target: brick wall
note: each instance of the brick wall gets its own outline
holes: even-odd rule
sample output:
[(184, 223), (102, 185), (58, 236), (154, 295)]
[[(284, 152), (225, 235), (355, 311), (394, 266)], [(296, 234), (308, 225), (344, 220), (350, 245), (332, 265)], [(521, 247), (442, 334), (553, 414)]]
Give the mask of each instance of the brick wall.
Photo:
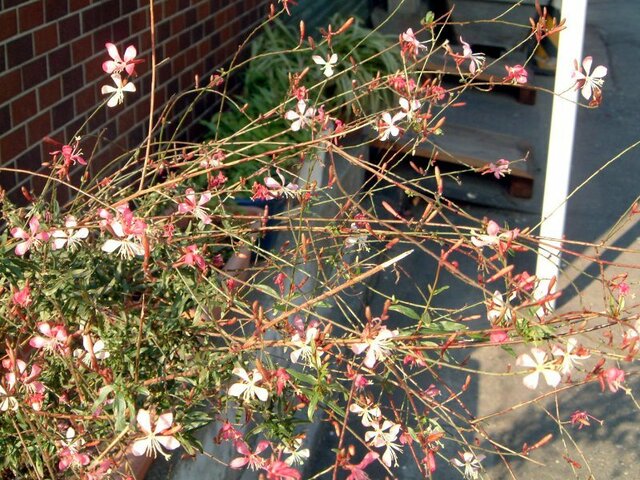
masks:
[[(121, 53), (132, 43), (146, 62), (137, 66), (136, 93), (127, 94), (123, 105), (99, 111), (82, 130), (84, 152), (87, 157), (98, 132), (105, 132), (90, 170), (94, 172), (105, 160), (116, 156), (139, 144), (146, 134), (150, 92), (150, 45), (148, 0), (0, 0), (0, 166), (37, 171), (55, 147), (42, 142), (43, 137), (49, 136), (63, 142), (68, 142), (103, 99), (99, 89), (112, 81), (101, 69), (102, 61), (109, 59), (104, 44), (108, 41), (115, 43)], [(266, 15), (268, 0), (155, 0), (157, 43), (157, 60), (171, 58), (158, 69), (156, 105), (163, 105), (171, 96), (192, 86), (196, 73), (204, 80), (233, 56), (248, 30)], [(38, 193), (43, 180), (23, 174), (0, 171), (0, 185), (17, 199), (20, 187), (24, 186)], [(194, 114), (190, 120), (195, 126), (197, 119)], [(202, 104), (197, 114), (205, 114)]]

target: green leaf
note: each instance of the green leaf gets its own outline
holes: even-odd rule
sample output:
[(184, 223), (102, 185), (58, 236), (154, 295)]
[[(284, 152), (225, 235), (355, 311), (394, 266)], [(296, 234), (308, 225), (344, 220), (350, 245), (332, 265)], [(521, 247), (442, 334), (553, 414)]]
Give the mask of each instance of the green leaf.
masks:
[(435, 15), (433, 11), (428, 11), (425, 16), (422, 23), (425, 25), (429, 25), (434, 22), (435, 16)]
[(414, 320), (419, 321), (420, 321), (421, 317), (419, 314), (412, 309), (406, 306), (402, 305), (393, 305), (389, 307), (389, 310), (398, 312)]

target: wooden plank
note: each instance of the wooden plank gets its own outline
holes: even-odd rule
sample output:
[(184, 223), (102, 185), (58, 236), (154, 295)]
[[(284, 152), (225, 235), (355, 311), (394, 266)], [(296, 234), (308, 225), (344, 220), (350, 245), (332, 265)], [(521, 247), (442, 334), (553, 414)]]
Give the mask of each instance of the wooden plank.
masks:
[[(531, 30), (529, 18), (536, 18), (536, 12), (533, 0), (524, 2), (514, 7), (514, 1), (480, 0), (448, 0), (449, 9), (453, 7), (452, 19), (457, 36), (462, 36), (464, 40), (472, 45), (480, 45), (496, 47), (506, 51), (514, 47), (527, 38)], [(500, 20), (487, 22), (496, 18)]]
[(400, 151), (419, 158), (432, 159), (437, 151), (437, 161), (480, 169), (502, 158), (512, 161), (526, 159), (526, 161), (518, 162), (511, 165), (511, 172), (507, 177), (510, 183), (510, 193), (514, 196), (522, 198), (531, 198), (533, 191), (533, 184), (534, 176), (530, 171), (533, 158), (532, 147), (523, 139), (490, 131), (458, 125), (446, 125), (443, 129), (445, 135), (429, 137), (430, 143), (424, 142), (414, 147), (414, 143), (406, 135), (402, 141), (388, 142), (377, 140), (371, 145), (379, 150)]
[[(496, 88), (509, 90), (515, 93), (519, 102), (528, 105), (534, 105), (536, 100), (536, 89), (530, 84), (535, 73), (529, 68), (527, 68), (528, 76), (528, 83), (523, 85), (517, 84), (502, 84), (502, 80), (507, 74), (505, 66), (512, 66), (518, 63), (518, 56), (510, 55), (506, 60), (487, 58), (486, 63), (487, 67), (476, 74), (475, 81), (490, 83), (494, 83)], [(466, 67), (459, 69), (451, 58), (446, 58), (442, 55), (431, 55), (426, 64), (426, 70), (431, 73), (438, 74), (460, 78), (460, 72), (467, 73)], [(524, 63), (524, 57), (521, 62)]]

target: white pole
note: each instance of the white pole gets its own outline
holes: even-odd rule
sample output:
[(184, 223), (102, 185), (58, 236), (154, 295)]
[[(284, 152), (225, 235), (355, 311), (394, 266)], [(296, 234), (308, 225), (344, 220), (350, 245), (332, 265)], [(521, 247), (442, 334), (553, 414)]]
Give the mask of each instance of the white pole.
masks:
[(561, 17), (566, 19), (567, 28), (560, 33), (554, 90), (555, 94), (553, 102), (550, 129), (540, 232), (542, 245), (538, 249), (536, 274), (539, 279), (538, 294), (546, 294), (550, 281), (558, 276), (560, 264), (560, 251), (566, 213), (566, 198), (569, 192), (570, 167), (572, 159), (578, 92), (571, 88), (573, 67), (575, 59), (581, 62), (587, 6), (587, 0), (566, 0), (562, 2)]

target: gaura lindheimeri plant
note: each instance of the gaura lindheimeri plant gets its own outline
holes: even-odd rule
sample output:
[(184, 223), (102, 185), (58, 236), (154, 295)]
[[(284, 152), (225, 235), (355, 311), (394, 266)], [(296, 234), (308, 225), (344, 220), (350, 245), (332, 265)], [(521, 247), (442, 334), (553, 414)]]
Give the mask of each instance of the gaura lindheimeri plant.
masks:
[[(525, 269), (544, 240), (522, 225), (508, 225), (496, 211), (482, 219), (449, 197), (449, 186), (481, 173), (509, 182), (514, 164), (500, 156), (483, 167), (443, 168), (436, 136), (451, 135), (446, 113), (491, 87), (530, 88), (526, 63), (505, 57), (507, 68), (488, 84), (478, 81), (489, 60), (461, 37), (459, 46), (450, 45), (439, 35), (449, 18), (429, 14), (385, 39), (346, 17), (313, 31), (302, 22), (293, 36), (287, 28), (255, 42), (278, 47), (235, 62), (204, 82), (200, 77), (182, 98), (195, 98), (184, 112), (174, 100), (151, 115), (146, 140), (98, 173), (96, 151), (87, 146), (98, 134), (85, 125), (69, 139), (50, 140), (45, 187), (17, 203), (2, 192), (0, 268), (0, 478), (105, 480), (142, 477), (138, 467), (161, 457), (208, 460), (220, 479), (247, 469), (256, 477), (276, 480), (336, 478), (355, 480), (402, 477), (411, 468), (412, 478), (479, 478), (499, 467), (517, 476), (519, 465), (529, 459), (566, 466), (569, 479), (580, 440), (606, 421), (587, 401), (634, 400), (638, 347), (637, 264), (611, 261), (608, 240), (580, 258), (599, 268), (585, 268), (585, 278), (602, 286), (600, 294), (576, 308), (552, 308), (555, 300), (573, 298), (553, 281), (545, 283)], [(100, 63), (105, 77), (95, 83), (106, 97), (96, 108), (118, 108), (147, 91), (149, 50), (108, 42)], [(593, 106), (606, 94), (605, 67), (594, 68), (589, 56), (576, 69), (574, 86)], [(198, 101), (218, 109), (209, 140), (201, 142), (180, 129)], [(231, 80), (244, 80), (250, 93), (261, 77), (251, 63), (272, 62), (279, 82), (244, 101), (227, 88)], [(496, 437), (493, 421), (513, 415), (529, 418), (534, 410), (542, 413), (535, 422), (545, 435), (534, 441), (516, 422), (508, 436)], [(563, 26), (541, 10), (527, 33), (534, 44)], [(294, 11), (297, 2), (280, 0), (269, 8), (263, 27)], [(478, 413), (474, 395), (491, 391), (496, 410)], [(430, 66), (455, 62), (456, 81), (448, 83)], [(638, 206), (632, 204), (614, 228), (637, 222)], [(75, 198), (59, 204), (58, 188), (73, 185)], [(229, 132), (219, 127), (230, 114), (243, 116)], [(434, 152), (429, 162), (411, 156), (418, 150)], [(259, 101), (272, 90), (279, 92), (275, 104)], [(568, 243), (562, 260), (572, 260), (574, 244)], [(382, 68), (381, 56), (393, 57), (393, 68)], [(567, 392), (582, 405), (564, 404)]]

